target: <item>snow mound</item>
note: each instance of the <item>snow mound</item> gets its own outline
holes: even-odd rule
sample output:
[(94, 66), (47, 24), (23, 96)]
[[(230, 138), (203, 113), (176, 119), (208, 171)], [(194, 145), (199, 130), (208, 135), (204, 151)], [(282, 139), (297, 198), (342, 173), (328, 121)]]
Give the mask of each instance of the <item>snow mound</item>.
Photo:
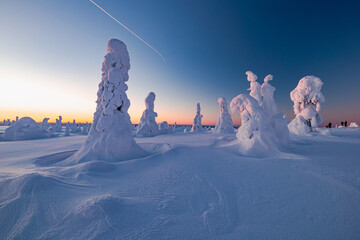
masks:
[(96, 112), (94, 114), (93, 123), (86, 139), (80, 150), (66, 161), (71, 164), (92, 160), (115, 161), (119, 161), (127, 159), (134, 158), (145, 155), (145, 151), (138, 146), (133, 137), (132, 132), (133, 127), (128, 112), (130, 106), (130, 102), (126, 94), (127, 86), (125, 82), (129, 79), (128, 71), (130, 68), (130, 61), (126, 46), (122, 41), (115, 39), (110, 39), (107, 45), (107, 53), (104, 58), (102, 66), (102, 79), (99, 86)]
[(37, 139), (50, 137), (51, 135), (47, 130), (43, 128), (32, 119), (33, 118), (28, 117), (24, 117), (14, 123), (13, 125), (6, 129), (3, 136), (4, 140), (24, 140)]
[(260, 107), (257, 101), (253, 98), (246, 94), (241, 94), (231, 100), (230, 107), (232, 113), (240, 113), (242, 123), (238, 130), (236, 135), (238, 139), (234, 141), (234, 144), (242, 154), (254, 156), (267, 155), (278, 151), (279, 140), (278, 140), (273, 127), (271, 125), (272, 120), (268, 114)]
[(320, 114), (321, 107), (321, 103), (325, 102), (325, 98), (321, 92), (321, 88), (323, 84), (320, 78), (313, 76), (306, 76), (300, 80), (297, 86), (290, 94), (291, 99), (294, 103), (294, 112), (296, 116), (295, 119), (290, 122), (288, 126), (291, 134), (306, 135), (310, 133), (310, 132), (314, 132), (318, 125), (322, 123), (322, 118)]
[(154, 136), (158, 134), (159, 134), (159, 127), (155, 119), (158, 116), (156, 112), (154, 112), (154, 108), (155, 94), (151, 91), (145, 99), (145, 104), (146, 108), (143, 113), (138, 126), (136, 134), (139, 136)]
[(220, 111), (220, 113), (215, 127), (213, 131), (213, 133), (234, 133), (234, 131), (233, 122), (230, 114), (229, 114), (227, 102), (226, 102), (225, 98), (222, 97), (218, 99), (218, 100)]

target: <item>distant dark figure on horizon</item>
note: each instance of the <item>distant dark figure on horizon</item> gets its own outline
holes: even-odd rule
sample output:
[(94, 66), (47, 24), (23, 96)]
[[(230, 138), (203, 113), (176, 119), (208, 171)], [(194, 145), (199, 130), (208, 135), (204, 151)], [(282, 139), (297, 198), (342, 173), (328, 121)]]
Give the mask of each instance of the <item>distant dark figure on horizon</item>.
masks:
[(347, 122), (346, 120), (344, 125), (345, 125), (346, 128), (347, 126)]
[(329, 121), (328, 128), (331, 128), (332, 127), (332, 123), (330, 122)]
[(344, 126), (344, 122), (341, 122), (341, 126)]

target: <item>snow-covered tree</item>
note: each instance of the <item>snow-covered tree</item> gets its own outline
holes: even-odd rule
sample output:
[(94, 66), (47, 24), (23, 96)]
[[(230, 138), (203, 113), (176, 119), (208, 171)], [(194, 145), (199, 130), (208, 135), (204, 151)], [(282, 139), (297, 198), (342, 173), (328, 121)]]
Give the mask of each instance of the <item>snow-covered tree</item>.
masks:
[(246, 71), (247, 79), (250, 83), (250, 88), (247, 90), (251, 90), (250, 91), (249, 95), (258, 101), (258, 104), (261, 105), (262, 103), (261, 92), (261, 88), (260, 84), (255, 80), (257, 80), (257, 76), (252, 72), (250, 71)]
[(202, 123), (201, 123), (203, 115), (201, 113), (200, 103), (197, 103), (196, 116), (194, 118), (192, 127), (190, 132), (203, 132), (203, 130)]
[(56, 119), (56, 123), (55, 130), (57, 132), (61, 132), (62, 130), (62, 116), (59, 116), (59, 119)]
[(216, 125), (214, 129), (213, 133), (234, 133), (234, 131), (233, 122), (230, 114), (228, 110), (228, 106), (226, 101), (225, 98), (221, 97), (218, 100), (220, 111), (219, 117), (218, 117)]
[(108, 161), (118, 161), (144, 155), (145, 151), (138, 146), (133, 137), (132, 132), (132, 126), (128, 112), (130, 106), (130, 102), (126, 94), (127, 87), (126, 82), (129, 78), (128, 71), (130, 68), (130, 60), (126, 45), (122, 41), (115, 39), (110, 39), (107, 44), (107, 53), (104, 58), (102, 66), (102, 79), (99, 85), (96, 113), (95, 111), (93, 121), (88, 137), (78, 152), (68, 159), (68, 162), (73, 163), (81, 162), (96, 159)]
[(356, 128), (354, 127), (359, 127), (357, 123), (355, 122), (351, 122), (349, 126), (349, 127)]
[(46, 138), (51, 136), (49, 132), (48, 131), (44, 129), (31, 118), (29, 117), (23, 117), (17, 121), (10, 127), (6, 129), (5, 128), (4, 134), (3, 136), (4, 140), (22, 140), (33, 139)]
[(264, 82), (261, 86), (262, 104), (263, 109), (271, 116), (275, 115), (277, 112), (277, 107), (276, 103), (274, 99), (274, 93), (276, 89), (276, 88), (272, 86), (269, 82), (269, 81), (273, 80), (273, 76), (270, 74), (265, 77)]
[(73, 123), (71, 125), (71, 132), (74, 133), (78, 132), (78, 128), (76, 123), (75, 120), (76, 119), (73, 119)]
[(320, 78), (313, 76), (307, 76), (302, 78), (299, 82), (297, 86), (290, 94), (291, 99), (294, 103), (294, 112), (296, 116), (295, 119), (290, 122), (288, 126), (291, 133), (300, 135), (307, 134), (313, 131), (318, 125), (322, 123), (322, 118), (320, 114), (321, 104), (326, 100), (321, 92), (321, 88), (323, 84)]
[(70, 136), (70, 123), (69, 121), (66, 125), (65, 133), (64, 136)]
[(49, 127), (49, 126), (48, 122), (49, 118), (44, 118), (41, 124), (40, 125), (43, 129), (47, 130)]
[(146, 108), (143, 112), (139, 125), (138, 125), (136, 134), (139, 136), (153, 136), (158, 134), (159, 132), (159, 128), (157, 123), (155, 119), (158, 116), (156, 112), (154, 112), (154, 102), (156, 97), (154, 93), (152, 92), (151, 91), (145, 99), (145, 104)]
[(175, 131), (175, 129), (169, 126), (168, 122), (166, 121), (164, 121), (160, 123), (159, 126), (159, 132), (162, 134), (171, 133)]
[(230, 107), (232, 113), (240, 113), (242, 123), (238, 130), (237, 135), (236, 145), (240, 152), (244, 154), (255, 155), (261, 155), (270, 153), (278, 150), (279, 141), (271, 124), (271, 118), (263, 109), (258, 103), (255, 99), (246, 94), (241, 94), (231, 100)]

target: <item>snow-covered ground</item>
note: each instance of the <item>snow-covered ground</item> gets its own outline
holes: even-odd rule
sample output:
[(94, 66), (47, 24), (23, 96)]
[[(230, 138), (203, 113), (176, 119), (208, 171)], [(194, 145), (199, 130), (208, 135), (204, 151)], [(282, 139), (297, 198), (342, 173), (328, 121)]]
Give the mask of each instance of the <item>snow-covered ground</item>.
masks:
[(136, 143), (152, 154), (147, 157), (120, 162), (91, 161), (72, 166), (63, 166), (62, 161), (81, 146), (86, 137), (78, 135), (25, 141), (0, 142), (0, 239), (360, 239), (360, 128), (332, 129), (332, 135), (301, 136), (291, 137), (291, 143), (286, 152), (271, 157), (255, 158), (240, 155), (225, 146), (235, 138), (235, 134), (190, 134), (176, 133), (147, 138), (136, 138)]

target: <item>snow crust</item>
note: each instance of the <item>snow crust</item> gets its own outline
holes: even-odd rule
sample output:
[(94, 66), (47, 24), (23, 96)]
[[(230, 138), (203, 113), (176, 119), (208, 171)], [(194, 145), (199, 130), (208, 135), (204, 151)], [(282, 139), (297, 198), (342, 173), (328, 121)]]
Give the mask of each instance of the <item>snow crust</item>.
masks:
[(222, 97), (218, 99), (218, 100), (220, 111), (215, 128), (214, 127), (213, 133), (234, 133), (234, 131), (233, 122), (230, 114), (228, 110), (228, 106), (225, 98)]
[(321, 92), (321, 90), (323, 83), (320, 78), (313, 76), (304, 76), (299, 82), (297, 86), (290, 94), (291, 99), (294, 103), (294, 112), (296, 116), (295, 119), (290, 122), (288, 126), (291, 133), (299, 135), (305, 135), (316, 130), (317, 126), (323, 122), (322, 118), (320, 114), (321, 105), (326, 100)]
[(154, 136), (158, 134), (159, 134), (159, 127), (155, 119), (158, 116), (156, 112), (154, 112), (154, 102), (156, 97), (155, 93), (152, 92), (151, 91), (145, 99), (145, 104), (146, 108), (143, 113), (138, 126), (136, 134), (139, 136)]
[(196, 112), (196, 114), (194, 118), (192, 127), (190, 131), (191, 132), (202, 132), (204, 131), (202, 125), (202, 119), (203, 115), (201, 114), (201, 110), (200, 103), (197, 103)]
[(97, 105), (92, 124), (87, 138), (78, 152), (68, 159), (67, 163), (76, 163), (93, 160), (114, 161), (119, 161), (144, 155), (145, 151), (141, 149), (135, 141), (132, 134), (132, 125), (128, 111), (130, 106), (130, 102), (126, 94), (127, 87), (126, 82), (129, 78), (128, 72), (130, 68), (130, 60), (126, 45), (122, 41), (115, 39), (110, 39), (107, 44), (107, 53), (104, 58), (102, 66), (102, 77), (97, 95)]
[(33, 118), (27, 117), (23, 117), (17, 121), (11, 126), (6, 129), (5, 128), (3, 139), (6, 140), (24, 140), (35, 139), (46, 138), (51, 136), (49, 132), (43, 128), (32, 119)]

